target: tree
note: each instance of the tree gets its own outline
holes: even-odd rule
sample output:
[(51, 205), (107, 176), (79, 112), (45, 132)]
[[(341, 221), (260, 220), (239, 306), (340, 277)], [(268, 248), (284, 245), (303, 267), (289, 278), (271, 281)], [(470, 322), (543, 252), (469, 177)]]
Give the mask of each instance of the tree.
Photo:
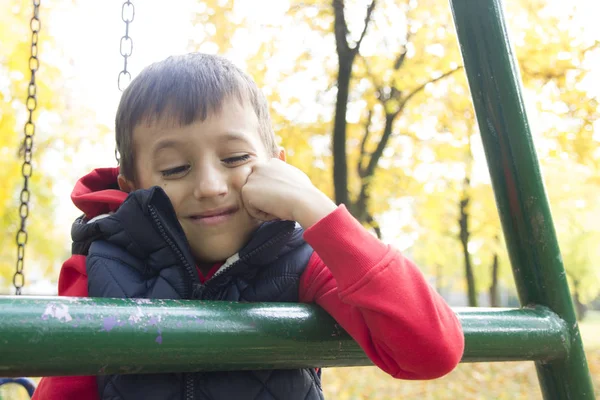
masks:
[[(341, 146), (342, 138), (347, 139), (340, 131), (347, 126), (337, 116), (346, 109), (339, 103), (348, 96), (339, 94), (341, 89), (345, 89), (345, 74), (347, 68), (340, 65), (337, 80), (338, 93), (333, 134), (334, 182), (337, 200), (343, 198), (357, 219), (370, 225), (378, 231), (371, 200), (377, 173), (384, 169), (406, 179), (400, 168), (391, 168), (384, 164), (393, 156), (393, 152), (385, 156), (386, 151), (392, 149), (394, 139), (398, 137), (401, 131), (398, 120), (402, 118), (407, 108), (426, 100), (422, 96), (431, 85), (451, 75), (461, 68), (452, 59), (457, 56), (455, 43), (449, 42), (449, 36), (443, 27), (448, 25), (449, 13), (441, 12), (436, 19), (430, 11), (435, 2), (404, 3), (399, 5), (394, 2), (381, 2), (380, 13), (373, 30), (372, 48), (377, 46), (379, 51), (361, 55), (362, 65), (354, 71), (353, 80), (358, 83), (357, 96), (367, 106), (366, 119), (363, 123), (364, 128), (358, 138), (360, 144), (357, 158), (351, 155), (352, 151), (347, 145)], [(348, 44), (343, 37), (347, 36), (348, 27), (341, 11), (345, 3), (335, 1), (336, 21), (336, 46), (339, 54), (346, 54)], [(353, 49), (358, 53), (368, 24), (373, 17), (374, 2), (367, 9), (364, 27)], [(356, 158), (356, 189), (348, 183), (346, 161)], [(426, 19), (438, 22), (441, 29), (433, 32), (422, 22)], [(397, 39), (386, 38), (400, 22), (404, 24)], [(430, 46), (446, 49), (440, 53)], [(351, 58), (339, 56), (340, 63)], [(390, 14), (400, 18), (391, 19)], [(403, 135), (411, 136), (404, 130)], [(361, 82), (365, 89), (360, 89)], [(345, 36), (338, 32), (346, 32)]]
[(580, 319), (585, 316), (585, 304), (591, 301), (600, 294), (600, 270), (596, 267), (600, 261), (600, 251), (597, 244), (600, 239), (600, 208), (597, 201), (598, 187), (589, 184), (589, 180), (593, 173), (585, 166), (571, 160), (554, 160), (546, 163), (546, 169), (548, 174), (557, 184), (549, 186), (549, 196), (552, 200), (552, 209), (563, 261), (576, 308)]
[[(546, 164), (548, 157), (558, 157), (566, 162), (569, 158), (594, 166), (592, 154), (597, 154), (598, 143), (593, 141), (590, 126), (597, 118), (597, 101), (577, 82), (584, 82), (589, 72), (583, 67), (585, 56), (596, 48), (597, 44), (582, 43), (576, 28), (565, 30), (565, 21), (571, 20), (561, 15), (548, 14), (546, 4), (538, 1), (521, 5), (514, 3), (508, 21), (528, 21), (520, 25), (526, 29), (513, 31), (525, 86), (538, 93), (534, 98), (544, 117), (552, 120), (552, 126), (541, 126), (542, 139), (538, 139), (541, 149), (548, 148), (548, 142), (554, 143), (549, 154), (542, 150), (542, 159)], [(459, 201), (460, 243), (464, 253), (466, 278), (470, 305), (474, 305), (476, 299), (473, 289), (477, 285), (468, 248), (480, 241), (477, 252), (480, 258), (486, 253), (490, 268), (489, 291), (491, 305), (498, 305), (498, 293), (499, 275), (507, 257), (505, 249), (501, 249), (501, 232), (495, 208), (491, 199), (485, 200), (491, 192), (488, 184), (480, 185), (482, 190), (473, 190), (469, 173), (471, 161), (468, 157), (464, 164), (467, 171), (463, 179), (463, 191)], [(446, 115), (446, 121), (438, 128), (441, 133), (450, 133), (458, 137), (466, 137), (462, 133), (472, 120), (472, 112), (455, 104), (462, 96), (456, 90), (462, 83), (453, 81), (454, 90), (450, 90), (451, 95), (442, 100), (445, 107), (431, 110), (439, 119)], [(580, 260), (577, 268), (571, 267), (570, 281), (580, 289), (574, 289), (574, 293), (580, 293), (581, 283), (585, 278), (574, 279), (574, 275), (587, 276), (586, 262)], [(438, 160), (443, 160), (450, 165), (456, 161), (445, 146), (438, 151)], [(567, 255), (572, 253), (570, 238), (562, 241)], [(555, 176), (546, 172), (546, 182), (556, 182)], [(483, 214), (472, 209), (483, 206)], [(474, 222), (479, 228), (471, 228)], [(474, 200), (475, 194), (481, 200)], [(558, 112), (547, 110), (566, 110)], [(537, 116), (529, 110), (531, 116)]]
[[(279, 17), (258, 23), (237, 11), (232, 2), (217, 2), (210, 0), (204, 9), (213, 11), (204, 13), (205, 43), (194, 46), (213, 47), (226, 55), (241, 34), (259, 38), (245, 49), (244, 66), (264, 90), (270, 102), (275, 129), (290, 154), (290, 161), (306, 171), (316, 185), (339, 202), (344, 202), (355, 216), (379, 234), (382, 216), (394, 208), (395, 199), (410, 199), (416, 216), (406, 230), (419, 235), (411, 252), (427, 261), (425, 268), (441, 282), (457, 275), (457, 268), (463, 267), (463, 276), (471, 276), (471, 302), (484, 287), (493, 305), (497, 304), (499, 286), (513, 284), (492, 191), (482, 158), (480, 144), (468, 144), (478, 135), (448, 5), (440, 0), (405, 1), (377, 0), (368, 2), (311, 0), (293, 2)], [(563, 156), (579, 148), (578, 158), (592, 165), (594, 144), (588, 129), (597, 118), (594, 99), (577, 84), (586, 81), (585, 56), (595, 50), (594, 43), (577, 42), (577, 30), (564, 15), (548, 11), (552, 2), (537, 0), (525, 4), (509, 2), (508, 17), (530, 103), (539, 108), (544, 121), (551, 114), (587, 131), (579, 137), (568, 123), (534, 128), (537, 141), (556, 143), (556, 151), (540, 153), (542, 159)], [(423, 248), (422, 243), (443, 249), (442, 254)], [(472, 151), (476, 154), (472, 172), (468, 155)], [(218, 4), (225, 4), (225, 13), (217, 13)], [(462, 255), (462, 266), (456, 262), (456, 254)], [(464, 261), (471, 258), (469, 274)], [(563, 104), (565, 112), (558, 112), (556, 106)]]
[[(278, 130), (283, 143), (298, 142), (291, 134), (298, 132), (294, 127), (303, 127), (305, 132), (321, 132), (331, 140), (331, 154), (321, 154), (311, 163), (303, 164), (303, 168), (315, 163), (320, 164), (317, 180), (321, 180), (323, 168), (332, 166), (333, 182), (333, 196), (338, 203), (344, 203), (358, 220), (372, 227), (376, 233), (380, 232), (375, 216), (389, 209), (387, 202), (376, 200), (391, 189), (378, 183), (397, 180), (404, 169), (390, 164), (394, 159), (394, 142), (400, 134), (398, 122), (409, 105), (423, 101), (423, 95), (430, 85), (459, 70), (456, 43), (449, 32), (451, 21), (448, 7), (432, 0), (415, 3), (378, 0), (368, 3), (364, 8), (343, 0), (327, 1), (312, 0), (293, 3), (280, 24), (261, 24), (262, 31), (273, 31), (258, 47), (259, 55), (248, 60), (247, 69), (264, 87), (273, 106), (272, 111), (275, 127), (281, 121), (282, 130)], [(242, 14), (232, 19), (238, 22), (223, 21), (223, 15), (236, 10), (232, 2), (224, 2), (224, 13), (212, 12), (219, 6), (206, 1), (201, 18), (206, 34), (204, 43), (194, 45), (194, 49), (211, 47), (206, 42), (212, 42), (225, 55), (236, 37), (230, 32), (240, 29), (247, 33), (255, 29)], [(275, 72), (279, 79), (275, 88), (265, 81), (265, 57), (276, 57), (275, 53), (285, 46), (278, 42), (277, 36), (282, 34), (284, 25), (304, 30), (305, 42), (296, 54), (296, 66), (289, 72)], [(285, 100), (276, 94), (285, 83), (300, 74), (327, 76), (326, 87), (311, 95), (307, 94)], [(323, 105), (324, 112), (317, 118), (296, 118), (288, 112), (299, 100), (311, 97)], [(330, 54), (315, 55), (315, 47), (331, 45), (335, 50), (335, 61)], [(389, 40), (390, 33), (398, 23), (391, 15), (400, 16), (404, 26), (395, 39)], [(439, 22), (444, 29), (431, 32), (430, 26)], [(307, 61), (320, 57), (317, 69)], [(220, 21), (227, 29), (212, 29)], [(439, 8), (441, 17), (431, 11), (432, 6)], [(440, 48), (448, 50), (443, 54), (438, 53)], [(305, 38), (320, 40), (318, 44)], [(431, 19), (431, 23), (423, 24), (425, 19)], [(335, 92), (324, 101), (330, 91)], [(427, 50), (425, 44), (432, 44)]]
[(593, 64), (589, 62), (600, 54), (600, 41), (586, 34), (586, 27), (578, 21), (580, 14), (575, 3), (556, 9), (542, 0), (527, 3), (527, 25), (522, 42), (523, 54), (519, 60), (527, 85), (534, 88), (538, 94), (535, 98), (541, 122), (538, 128), (545, 134), (538, 142), (546, 176), (547, 187), (562, 255), (579, 318), (585, 315), (584, 303), (592, 300), (600, 291), (600, 276), (595, 266), (600, 260), (600, 254), (597, 250), (598, 237), (597, 196), (600, 173), (600, 143), (594, 136), (594, 125), (600, 118), (597, 95), (592, 89)]
[[(358, 54), (371, 20), (372, 15), (376, 4), (376, 0), (372, 0), (367, 8), (363, 27), (357, 40), (352, 44), (348, 42), (350, 34), (345, 15), (345, 0), (333, 0), (332, 5), (334, 13), (334, 30), (336, 47), (338, 58), (338, 71), (336, 79), (337, 95), (336, 100), (332, 138), (333, 156), (333, 177), (335, 192), (335, 199), (338, 204), (350, 205), (350, 199), (348, 195), (347, 146), (347, 122), (346, 117), (349, 99), (353, 65)], [(364, 144), (367, 140), (373, 111), (369, 111), (364, 138), (360, 148), (364, 153)], [(365, 175), (369, 172), (359, 165), (360, 175)]]
[(471, 241), (470, 218), (469, 206), (472, 200), (470, 195), (471, 185), (472, 155), (467, 158), (466, 165), (467, 172), (463, 181), (462, 191), (459, 202), (459, 217), (458, 222), (460, 229), (459, 239), (461, 244), (464, 258), (465, 272), (465, 279), (467, 283), (467, 291), (469, 306), (474, 307), (478, 307), (477, 291), (471, 256), (469, 249), (470, 239)]

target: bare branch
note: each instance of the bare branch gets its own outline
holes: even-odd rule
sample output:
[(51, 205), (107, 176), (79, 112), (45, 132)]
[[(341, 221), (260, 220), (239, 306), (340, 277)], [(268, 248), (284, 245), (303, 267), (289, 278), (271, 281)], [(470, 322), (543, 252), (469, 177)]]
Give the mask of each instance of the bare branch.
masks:
[[(401, 68), (405, 61), (408, 52), (405, 43), (400, 51), (393, 64), (393, 68), (396, 72)], [(393, 77), (390, 86), (392, 91), (392, 95), (386, 99), (383, 93), (383, 85), (376, 85), (381, 100), (385, 101), (402, 93), (395, 89), (395, 77)], [(411, 35), (407, 28), (406, 44), (410, 39)], [(373, 82), (375, 82), (375, 77), (367, 70), (368, 75), (372, 78)], [(368, 66), (365, 59), (365, 64), (368, 68)]]
[(370, 179), (374, 174), (379, 161), (391, 137), (392, 133), (393, 124), (396, 118), (403, 110), (406, 104), (405, 100), (394, 113), (390, 113), (386, 112), (384, 129), (379, 142), (374, 152), (372, 153), (366, 168), (363, 169), (363, 175), (360, 177), (363, 183), (358, 197), (359, 201), (366, 201), (367, 193), (369, 186)]
[(381, 229), (379, 223), (375, 220), (371, 214), (367, 212), (366, 215), (366, 222), (369, 223), (375, 232), (376, 235), (378, 239), (382, 239), (382, 234)]
[(385, 148), (391, 136), (393, 123), (397, 114), (398, 113), (392, 114), (386, 114), (385, 122), (384, 131), (380, 140), (375, 150), (371, 155), (369, 162), (365, 171), (365, 177), (371, 177), (374, 173), (376, 167), (380, 158), (383, 154)]
[(407, 24), (406, 31), (407, 29), (406, 39), (406, 43), (402, 45), (402, 48), (399, 53), (394, 63), (393, 67), (395, 70), (399, 70), (402, 66), (403, 65), (406, 58), (408, 52), (407, 47), (407, 45), (410, 41), (411, 36), (408, 20), (408, 16), (407, 19)]
[[(402, 48), (397, 57), (394, 63), (393, 67), (396, 71), (400, 69), (403, 65), (406, 59), (407, 53), (407, 44), (409, 43), (412, 36), (411, 31), (411, 17), (410, 9), (406, 11), (405, 18), (406, 24), (405, 29), (406, 33), (405, 44), (402, 45)], [(408, 5), (408, 1), (407, 3), (406, 5)]]
[(407, 95), (404, 99), (401, 104), (401, 108), (402, 107), (413, 97), (423, 91), (428, 84), (434, 83), (445, 78), (462, 69), (464, 67), (460, 66), (456, 68), (455, 68), (444, 73), (438, 77), (432, 79), (423, 84), (416, 88)]
[(363, 174), (361, 177), (361, 187), (357, 202), (358, 207), (366, 208), (366, 204), (368, 203), (368, 192), (370, 188), (370, 183), (373, 176), (379, 160), (383, 154), (384, 151), (391, 136), (393, 122), (397, 114), (392, 115), (386, 113), (384, 131), (380, 140), (374, 152), (372, 153), (366, 168), (363, 170)]
[(345, 19), (345, 7), (344, 0), (332, 0), (332, 4), (334, 12), (334, 30), (336, 41), (336, 46), (339, 57), (349, 57), (352, 59), (358, 54), (361, 44), (366, 34), (376, 4), (376, 0), (372, 0), (368, 7), (364, 21), (364, 26), (359, 38), (354, 47), (351, 48), (347, 41), (348, 33), (349, 33), (348, 26)]
[(407, 52), (407, 50), (405, 46), (403, 46), (403, 47), (395, 61), (394, 64), (393, 68), (398, 71), (403, 64), (406, 58)]
[(353, 49), (354, 54), (358, 53), (361, 44), (366, 34), (368, 26), (369, 26), (374, 9), (376, 4), (376, 0), (372, 0), (370, 5), (368, 6), (366, 14), (364, 21), (364, 26), (359, 39)]
[(334, 12), (334, 31), (336, 42), (336, 48), (339, 56), (347, 57), (350, 53), (351, 50), (347, 42), (348, 28), (345, 18), (344, 5), (344, 0), (333, 0), (332, 4)]
[(363, 137), (361, 141), (359, 153), (359, 157), (357, 165), (358, 169), (358, 174), (360, 178), (364, 177), (364, 173), (363, 162), (365, 158), (366, 154), (366, 144), (368, 140), (370, 132), (370, 127), (372, 120), (373, 110), (369, 109)]

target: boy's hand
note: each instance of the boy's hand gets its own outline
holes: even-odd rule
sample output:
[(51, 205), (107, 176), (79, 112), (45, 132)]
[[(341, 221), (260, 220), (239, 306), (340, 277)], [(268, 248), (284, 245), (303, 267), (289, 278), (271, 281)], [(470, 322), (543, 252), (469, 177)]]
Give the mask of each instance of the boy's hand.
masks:
[(267, 221), (276, 219), (297, 221), (305, 230), (333, 211), (337, 208), (336, 204), (314, 186), (306, 174), (294, 167), (276, 158), (272, 158), (267, 162), (255, 164), (242, 190), (242, 198), (246, 209), (252, 217), (260, 220)]

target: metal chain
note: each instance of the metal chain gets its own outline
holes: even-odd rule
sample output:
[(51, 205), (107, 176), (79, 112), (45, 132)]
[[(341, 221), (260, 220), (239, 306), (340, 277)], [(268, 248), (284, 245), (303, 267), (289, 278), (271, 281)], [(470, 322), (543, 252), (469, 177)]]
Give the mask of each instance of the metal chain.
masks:
[(133, 42), (129, 34), (129, 24), (133, 21), (135, 14), (135, 9), (133, 3), (128, 0), (122, 4), (122, 19), (125, 24), (125, 34), (120, 41), (120, 54), (123, 56), (124, 62), (123, 70), (118, 74), (118, 90), (123, 91), (131, 80), (131, 75), (127, 68), (128, 57), (131, 56), (133, 49)]
[[(120, 44), (120, 54), (122, 55), (124, 62), (123, 70), (118, 74), (118, 89), (122, 92), (131, 81), (131, 75), (127, 68), (128, 57), (131, 56), (133, 49), (133, 42), (129, 34), (129, 24), (133, 21), (135, 14), (135, 9), (133, 3), (128, 0), (122, 4), (122, 19), (125, 24), (125, 35), (121, 37)], [(115, 146), (114, 154), (118, 165), (120, 162), (118, 150)]]
[(38, 49), (38, 39), (41, 26), (39, 15), (40, 0), (33, 0), (33, 16), (30, 21), (30, 26), (32, 34), (31, 45), (31, 52), (29, 60), (29, 67), (31, 76), (27, 92), (26, 107), (29, 113), (28, 121), (25, 124), (24, 131), (25, 137), (20, 150), (22, 152), (24, 161), (22, 166), (23, 186), (20, 195), (20, 200), (19, 215), (21, 219), (20, 228), (16, 235), (17, 251), (17, 256), (16, 271), (13, 277), (13, 284), (16, 291), (16, 295), (20, 295), (25, 282), (23, 270), (24, 266), (25, 248), (28, 238), (28, 234), (26, 230), (26, 220), (29, 214), (29, 203), (30, 199), (29, 180), (32, 175), (32, 161), (33, 139), (35, 132), (35, 125), (33, 121), (33, 114), (37, 107), (37, 88), (35, 78), (36, 73), (39, 68)]

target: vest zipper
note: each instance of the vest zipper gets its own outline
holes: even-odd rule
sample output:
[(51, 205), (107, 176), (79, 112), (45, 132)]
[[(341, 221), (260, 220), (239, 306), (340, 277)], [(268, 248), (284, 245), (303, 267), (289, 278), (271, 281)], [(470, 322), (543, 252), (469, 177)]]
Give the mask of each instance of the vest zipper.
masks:
[(199, 283), (199, 279), (196, 272), (194, 267), (190, 265), (180, 248), (177, 245), (166, 232), (158, 214), (154, 206), (148, 206), (153, 220), (161, 235), (168, 245), (173, 250), (180, 260), (185, 270), (190, 278), (190, 284), (186, 286), (186, 293), (184, 293), (184, 299), (191, 299), (193, 294), (194, 288), (194, 283)]
[(283, 232), (272, 238), (255, 249), (241, 257), (230, 265), (230, 266), (215, 273), (207, 282), (211, 281), (220, 276), (224, 273), (231, 270), (235, 266), (241, 262), (246, 261), (256, 254), (263, 251), (274, 244), (288, 236), (293, 232)]
[(195, 378), (194, 374), (186, 374), (184, 375), (185, 383), (185, 400), (194, 400), (195, 396)]
[[(190, 265), (179, 247), (166, 232), (158, 214), (156, 211), (155, 207), (150, 205), (149, 208), (152, 218), (161, 235), (180, 260), (185, 270), (190, 277), (190, 285), (187, 285), (187, 292), (183, 295), (184, 299), (190, 299), (194, 297), (195, 293), (199, 286), (204, 286), (199, 283), (199, 280), (197, 274), (193, 266)], [(185, 400), (194, 400), (195, 394), (195, 377), (193, 373), (184, 373), (184, 396)]]
[[(148, 205), (153, 220), (161, 235), (166, 242), (179, 258), (185, 270), (190, 277), (190, 285), (187, 286), (187, 291), (184, 297), (186, 299), (201, 299), (207, 290), (206, 284), (199, 283), (199, 279), (194, 267), (190, 265), (179, 247), (166, 232), (159, 216), (154, 206)], [(291, 235), (293, 231), (281, 233), (259, 246), (255, 249), (241, 257), (227, 268), (216, 273), (209, 281), (213, 280), (241, 262), (247, 260), (256, 254), (266, 249), (281, 240)], [(192, 373), (184, 373), (184, 400), (194, 400), (195, 396), (195, 375)]]
[[(207, 287), (208, 282), (221, 275), (225, 272), (230, 270), (239, 263), (247, 260), (259, 252), (263, 251), (274, 244), (283, 239), (291, 234), (291, 232), (284, 232), (274, 237), (261, 245), (252, 251), (239, 258), (238, 260), (234, 262), (227, 268), (217, 273), (208, 281), (204, 284), (196, 283), (193, 286), (193, 299), (201, 299), (205, 293), (210, 292), (210, 288)], [(186, 386), (185, 400), (194, 400), (195, 390), (195, 380), (196, 376), (193, 374), (185, 374), (185, 388)]]

